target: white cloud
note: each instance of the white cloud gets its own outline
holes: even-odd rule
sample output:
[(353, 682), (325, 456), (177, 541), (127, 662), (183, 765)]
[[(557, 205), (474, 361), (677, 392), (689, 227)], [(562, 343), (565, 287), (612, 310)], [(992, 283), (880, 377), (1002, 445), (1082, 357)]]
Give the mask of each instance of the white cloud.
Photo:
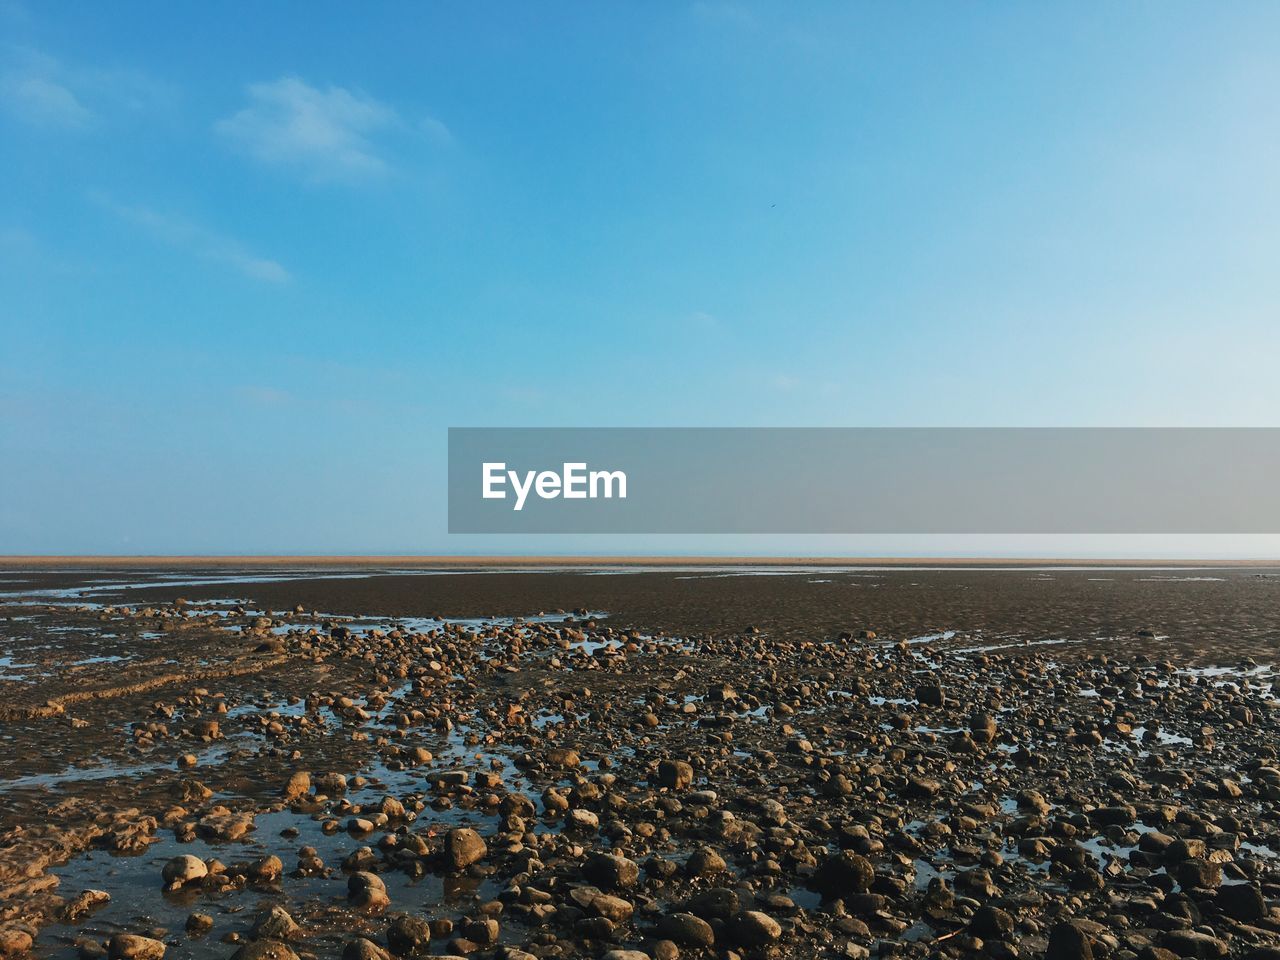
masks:
[(295, 168), (316, 180), (341, 180), (362, 179), (383, 174), (389, 167), (371, 137), (402, 125), (396, 110), (369, 96), (332, 85), (322, 90), (292, 76), (272, 82), (251, 84), (247, 89), (249, 105), (217, 123), (216, 130), (264, 163)]
[(246, 89), (249, 104), (215, 124), (215, 131), (264, 164), (296, 170), (312, 181), (361, 181), (383, 176), (391, 170), (388, 143), (395, 135), (448, 147), (454, 140), (451, 130), (436, 117), (405, 118), (395, 108), (364, 93), (333, 85), (321, 88), (296, 77), (284, 77), (275, 81), (250, 84)]
[(422, 132), (430, 139), (442, 145), (451, 145), (454, 140), (452, 132), (443, 122), (433, 117), (428, 116), (419, 121), (419, 126)]
[(40, 77), (17, 77), (4, 83), (5, 100), (11, 112), (25, 121), (36, 125), (69, 128), (79, 128), (89, 125), (93, 115), (80, 101), (71, 90), (55, 81)]
[(203, 259), (231, 267), (251, 278), (273, 283), (285, 283), (292, 279), (290, 273), (277, 261), (257, 256), (247, 250), (237, 241), (183, 218), (158, 212), (146, 207), (119, 203), (104, 195), (94, 194), (90, 197), (101, 206), (122, 219), (140, 227), (165, 244), (188, 251)]
[(171, 104), (177, 98), (173, 88), (135, 70), (68, 65), (40, 51), (25, 47), (9, 46), (3, 50), (6, 65), (0, 73), (0, 101), (9, 114), (31, 125), (61, 130), (83, 130), (102, 120), (133, 113), (152, 113)]

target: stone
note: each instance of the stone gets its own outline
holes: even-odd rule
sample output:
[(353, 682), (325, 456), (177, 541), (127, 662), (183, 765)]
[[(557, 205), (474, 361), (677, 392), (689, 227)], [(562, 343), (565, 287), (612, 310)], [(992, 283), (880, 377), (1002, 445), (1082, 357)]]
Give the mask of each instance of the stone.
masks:
[(188, 854), (175, 857), (166, 863), (162, 872), (164, 883), (171, 888), (177, 888), (189, 883), (203, 878), (208, 875), (208, 868), (204, 861), (193, 855)]
[(980, 907), (974, 914), (969, 925), (969, 929), (972, 934), (983, 939), (996, 940), (1003, 940), (1012, 933), (1015, 924), (1012, 916), (1006, 910), (987, 904)]
[(694, 894), (685, 904), (685, 910), (709, 921), (727, 920), (740, 910), (740, 898), (735, 890), (725, 887), (716, 887)]
[(264, 939), (249, 942), (232, 954), (231, 960), (299, 960), (297, 954), (286, 944), (278, 940)]
[(1190, 888), (1215, 889), (1221, 885), (1222, 877), (1222, 872), (1220, 864), (1208, 860), (1188, 859), (1171, 866), (1170, 871), (1183, 889)]
[(248, 876), (255, 880), (263, 882), (270, 882), (279, 878), (283, 872), (283, 864), (279, 857), (272, 855), (267, 855), (250, 863), (248, 867)]
[(309, 797), (312, 785), (310, 773), (306, 771), (295, 771), (291, 776), (283, 789), (282, 794), (284, 800), (291, 803)]
[(685, 871), (687, 876), (692, 878), (708, 876), (727, 870), (727, 863), (715, 850), (708, 847), (701, 847), (692, 854), (686, 863)]
[(388, 945), (391, 951), (399, 956), (410, 956), (416, 953), (426, 952), (431, 940), (431, 931), (429, 923), (421, 918), (405, 914), (394, 917), (386, 932)]
[(715, 944), (715, 936), (713, 928), (705, 920), (688, 913), (676, 913), (666, 915), (660, 918), (657, 925), (658, 933), (679, 945), (698, 948), (709, 948)]
[(868, 891), (874, 879), (874, 870), (870, 862), (863, 857), (851, 851), (846, 850), (829, 856), (822, 861), (812, 878), (812, 887), (829, 899), (838, 899)]
[(1078, 925), (1069, 921), (1063, 921), (1054, 925), (1050, 935), (1045, 960), (1093, 960), (1093, 953), (1090, 938)]
[(30, 933), (23, 930), (12, 928), (0, 928), (0, 957), (17, 957), (27, 954), (33, 946), (33, 939)]
[(694, 772), (691, 764), (683, 760), (663, 760), (659, 762), (657, 773), (657, 785), (674, 790), (680, 790), (687, 789), (693, 782)]
[(390, 954), (380, 946), (367, 938), (358, 937), (346, 943), (341, 954), (342, 960), (390, 960)]
[(635, 886), (639, 876), (639, 867), (635, 862), (624, 857), (600, 852), (590, 854), (582, 867), (583, 876), (589, 881), (605, 889), (627, 889)]
[(915, 699), (922, 705), (938, 707), (944, 706), (946, 701), (945, 695), (941, 686), (936, 684), (920, 684), (915, 691)]
[(773, 943), (780, 939), (782, 932), (781, 925), (773, 918), (761, 911), (748, 910), (735, 914), (730, 921), (729, 926), (730, 935), (737, 943), (747, 947), (758, 947)]
[(348, 899), (355, 907), (372, 911), (383, 909), (391, 903), (384, 883), (380, 877), (370, 871), (357, 871), (348, 877)]
[(214, 925), (213, 917), (207, 914), (199, 912), (194, 912), (189, 914), (185, 922), (185, 929), (187, 933), (193, 936), (201, 936), (213, 929)]
[(448, 867), (455, 871), (462, 870), (485, 857), (489, 851), (485, 841), (475, 830), (468, 828), (453, 828), (445, 834), (443, 856)]
[(251, 937), (255, 939), (268, 939), (285, 940), (295, 935), (299, 930), (298, 925), (284, 908), (278, 905), (273, 905), (256, 917), (250, 931)]
[(1252, 923), (1266, 917), (1267, 907), (1260, 889), (1252, 884), (1234, 884), (1222, 887), (1218, 890), (1215, 901), (1220, 911), (1233, 919), (1246, 923)]
[(1227, 956), (1229, 950), (1226, 943), (1210, 935), (1192, 930), (1174, 930), (1164, 935), (1163, 946), (1180, 957), (1201, 960), (1211, 960)]
[(63, 918), (65, 922), (73, 922), (105, 904), (111, 900), (110, 894), (103, 890), (89, 889), (82, 892), (72, 899), (63, 909)]
[(110, 939), (108, 946), (108, 955), (111, 960), (160, 960), (166, 953), (166, 944), (160, 940), (133, 934), (115, 934)]

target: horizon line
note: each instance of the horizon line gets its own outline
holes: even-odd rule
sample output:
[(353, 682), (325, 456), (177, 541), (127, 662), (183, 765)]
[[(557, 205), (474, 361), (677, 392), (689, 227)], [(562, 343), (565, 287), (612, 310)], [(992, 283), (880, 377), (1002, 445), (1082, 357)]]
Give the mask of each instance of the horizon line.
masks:
[(0, 555), (0, 567), (26, 566), (49, 567), (90, 564), (117, 566), (153, 565), (192, 566), (203, 564), (271, 565), (294, 564), (341, 566), (482, 567), (486, 566), (531, 567), (551, 565), (589, 568), (607, 566), (659, 566), (664, 567), (730, 565), (753, 566), (909, 566), (925, 564), (943, 566), (1003, 565), (1016, 566), (1068, 565), (1077, 566), (1156, 566), (1257, 567), (1280, 566), (1280, 558), (1246, 557), (1229, 558), (961, 556), (876, 556), (724, 555), (507, 555), (290, 554), (136, 554), (34, 554), (26, 555)]

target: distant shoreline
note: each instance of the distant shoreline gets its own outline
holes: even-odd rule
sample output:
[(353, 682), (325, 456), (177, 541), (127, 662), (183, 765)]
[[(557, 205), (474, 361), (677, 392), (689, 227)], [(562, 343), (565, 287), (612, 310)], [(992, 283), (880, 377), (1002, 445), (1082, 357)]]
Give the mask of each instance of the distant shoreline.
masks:
[(1002, 566), (1014, 567), (1071, 566), (1108, 568), (1140, 565), (1144, 567), (1175, 567), (1264, 568), (1280, 566), (1280, 559), (1131, 558), (993, 557), (896, 557), (624, 556), (460, 556), (220, 555), (216, 556), (30, 555), (0, 556), (0, 569), (31, 568), (51, 569), (81, 567), (141, 568), (158, 566), (194, 568), (224, 566), (249, 567), (386, 567), (426, 569), (575, 567), (585, 569), (608, 567), (662, 567), (666, 568), (742, 566), (775, 567), (917, 567), (922, 565), (954, 568)]

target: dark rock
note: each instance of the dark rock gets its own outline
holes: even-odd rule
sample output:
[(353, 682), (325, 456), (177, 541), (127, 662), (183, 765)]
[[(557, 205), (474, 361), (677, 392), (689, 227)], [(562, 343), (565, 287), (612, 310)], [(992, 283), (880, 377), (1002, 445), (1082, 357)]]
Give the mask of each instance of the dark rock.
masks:
[(812, 879), (812, 887), (827, 898), (836, 899), (859, 893), (864, 893), (869, 890), (874, 879), (874, 870), (870, 862), (860, 855), (848, 850), (826, 857), (815, 872)]

